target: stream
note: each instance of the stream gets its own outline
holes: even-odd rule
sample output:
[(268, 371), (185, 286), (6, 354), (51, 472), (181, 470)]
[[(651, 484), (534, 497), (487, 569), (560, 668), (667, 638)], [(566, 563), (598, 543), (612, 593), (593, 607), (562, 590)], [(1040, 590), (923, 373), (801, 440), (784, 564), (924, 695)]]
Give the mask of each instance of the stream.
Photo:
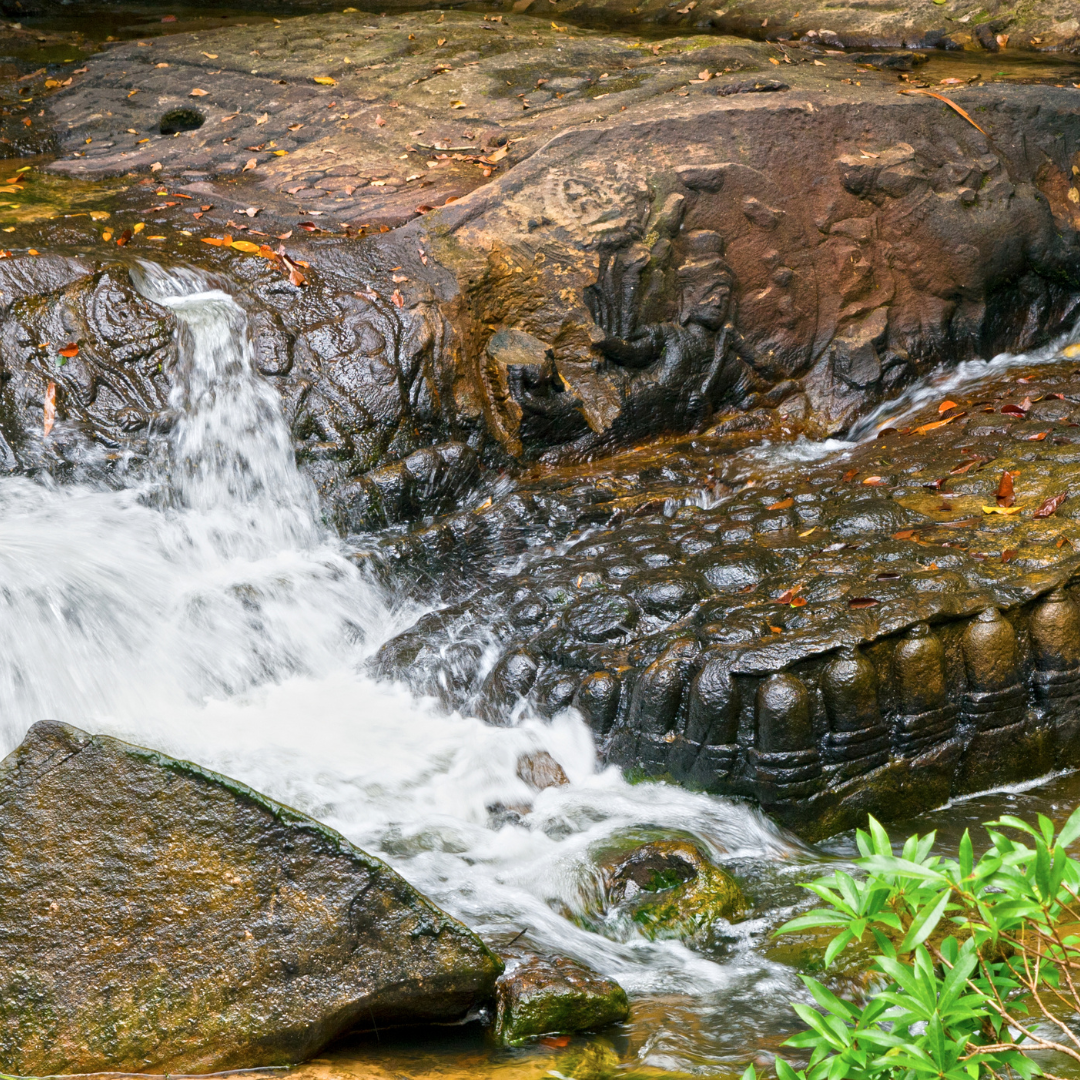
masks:
[[(158, 441), (157, 463), (117, 489), (12, 477), (0, 478), (0, 733), (7, 753), (38, 718), (50, 717), (147, 745), (219, 770), (325, 821), (362, 847), (387, 859), (407, 879), (498, 947), (521, 932), (528, 946), (572, 955), (618, 979), (632, 996), (632, 1020), (607, 1038), (623, 1063), (619, 1075), (735, 1075), (754, 1056), (768, 1055), (795, 1028), (789, 1002), (803, 994), (795, 967), (769, 941), (770, 932), (807, 900), (798, 885), (854, 851), (850, 835), (810, 849), (748, 805), (657, 783), (629, 784), (614, 767), (599, 768), (591, 732), (572, 710), (547, 721), (526, 717), (504, 728), (452, 713), (361, 673), (364, 660), (423, 611), (365, 576), (342, 543), (319, 523), (315, 492), (296, 469), (290, 436), (274, 389), (254, 372), (245, 316), (235, 302), (195, 273), (143, 263), (133, 276), (142, 295), (173, 310), (180, 326), (179, 363), (170, 404), (179, 419)], [(574, 924), (598, 886), (592, 852), (626, 834), (692, 837), (741, 880), (755, 906), (750, 917), (728, 929), (708, 956), (673, 941), (649, 942), (629, 931), (606, 938)], [(330, 1076), (559, 1075), (559, 1058), (587, 1042), (495, 1051), (485, 1045), (476, 1024), (437, 1036), (366, 1039), (301, 1067), (301, 1073)], [(909, 825), (940, 828), (946, 848), (964, 827), (1008, 810), (1069, 808), (1080, 794), (1080, 783), (1067, 776), (1028, 793), (1010, 791), (963, 801)], [(542, 749), (561, 763), (571, 783), (537, 795), (524, 824), (499, 824), (487, 808), (528, 802), (532, 794), (515, 773), (519, 755)], [(798, 468), (798, 448), (754, 450), (759, 468)], [(941, 389), (932, 379), (891, 407), (890, 416)], [(803, 454), (841, 456), (851, 443), (803, 446)], [(950, 386), (986, 373), (988, 364), (971, 364), (952, 374)], [(871, 416), (856, 437), (883, 421)]]

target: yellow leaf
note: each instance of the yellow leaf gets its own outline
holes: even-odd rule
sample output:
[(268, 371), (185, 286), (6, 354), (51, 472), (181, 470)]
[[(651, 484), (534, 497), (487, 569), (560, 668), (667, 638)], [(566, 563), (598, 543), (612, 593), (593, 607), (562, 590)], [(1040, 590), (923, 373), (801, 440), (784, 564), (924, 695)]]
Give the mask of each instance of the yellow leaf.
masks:
[(219, 54), (212, 54), (207, 52), (203, 52), (200, 54), (210, 59), (217, 59)]
[(289, 151), (279, 149), (274, 151), (273, 152), (275, 156), (287, 156)]
[(453, 109), (462, 109), (466, 108), (466, 104), (459, 100), (452, 100), (450, 103), (450, 107)]
[(981, 510), (986, 514), (1000, 514), (1006, 516), (1012, 515), (1020, 512), (1021, 508), (1018, 506), (1007, 507), (983, 505)]
[(267, 113), (265, 113), (258, 117), (257, 117), (255, 122), (257, 126), (268, 122), (269, 117)]
[(111, 216), (110, 212), (101, 210), (93, 210), (89, 212), (93, 221), (101, 221), (106, 220)]
[(102, 239), (107, 242), (112, 240), (114, 234), (111, 229), (106, 229), (102, 235)]
[(231, 245), (234, 249), (249, 253), (259, 253), (260, 249), (260, 245), (246, 241), (234, 241)]
[(313, 81), (318, 84), (329, 86), (336, 86), (336, 80), (329, 76), (321, 76), (319, 77), (314, 77)]
[(1075, 358), (1080, 357), (1080, 343), (1076, 343), (1065, 347), (1063, 350), (1063, 355), (1068, 358)]
[(134, 233), (137, 234), (141, 232), (145, 229), (145, 222), (139, 222), (134, 225), (133, 230)]
[(147, 237), (148, 240), (155, 241), (162, 241), (166, 240), (166, 236), (162, 235), (153, 235)]

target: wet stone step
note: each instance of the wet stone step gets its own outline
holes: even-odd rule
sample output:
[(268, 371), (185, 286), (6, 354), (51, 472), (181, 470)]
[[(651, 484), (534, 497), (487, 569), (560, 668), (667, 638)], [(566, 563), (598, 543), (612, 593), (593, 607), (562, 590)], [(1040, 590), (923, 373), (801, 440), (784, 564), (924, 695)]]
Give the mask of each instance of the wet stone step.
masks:
[(549, 716), (574, 706), (593, 727), (605, 757), (634, 774), (662, 778), (714, 792), (749, 796), (804, 836), (815, 838), (854, 826), (868, 810), (883, 818), (916, 813), (954, 795), (1025, 779), (1075, 763), (1080, 753), (1080, 488), (1073, 490), (1080, 449), (1080, 376), (1064, 358), (1055, 363), (1000, 369), (942, 399), (876, 425), (884, 431), (859, 445), (745, 443), (735, 449), (721, 431), (646, 448), (591, 466), (557, 469), (517, 482), (488, 503), (383, 541), (382, 556), (435, 575), (442, 534), (480, 537), (505, 559), (446, 606), (383, 647), (375, 667), (459, 708), (475, 708), (491, 722), (506, 723), (523, 708)]

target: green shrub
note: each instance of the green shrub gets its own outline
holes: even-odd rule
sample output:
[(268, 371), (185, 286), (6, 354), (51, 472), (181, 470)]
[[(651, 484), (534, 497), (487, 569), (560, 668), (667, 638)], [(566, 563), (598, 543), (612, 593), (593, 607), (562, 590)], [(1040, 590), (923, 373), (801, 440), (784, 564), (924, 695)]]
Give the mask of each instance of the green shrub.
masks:
[[(1039, 815), (1037, 828), (1009, 815), (985, 826), (991, 846), (977, 861), (969, 833), (964, 834), (955, 860), (931, 854), (936, 836), (910, 837), (897, 857), (883, 827), (871, 817), (868, 832), (857, 832), (859, 878), (840, 870), (807, 886), (828, 905), (793, 919), (777, 931), (835, 930), (824, 957), (826, 968), (853, 941), (872, 943), (872, 964), (881, 982), (864, 1005), (842, 1000), (813, 978), (802, 977), (821, 1011), (800, 1003), (793, 1006), (808, 1028), (784, 1044), (812, 1053), (806, 1068), (798, 1070), (779, 1057), (775, 1067), (780, 1080), (974, 1080), (1051, 1074), (1029, 1055), (1034, 1051), (1061, 1054), (1080, 1064), (1080, 1033), (1071, 1026), (1080, 1010), (1080, 928), (1080, 863), (1065, 850), (1080, 837), (1080, 808), (1057, 834), (1050, 819)], [(756, 1080), (752, 1065), (743, 1080)]]

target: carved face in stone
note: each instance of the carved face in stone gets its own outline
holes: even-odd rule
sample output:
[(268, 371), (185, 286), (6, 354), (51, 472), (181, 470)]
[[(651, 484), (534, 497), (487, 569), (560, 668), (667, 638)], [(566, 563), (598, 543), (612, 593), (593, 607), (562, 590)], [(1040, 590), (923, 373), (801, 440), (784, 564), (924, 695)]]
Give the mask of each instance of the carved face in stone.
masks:
[(685, 260), (676, 272), (679, 285), (679, 322), (683, 325), (694, 323), (712, 332), (718, 331), (728, 319), (734, 277), (723, 257), (724, 242), (720, 234), (711, 230), (693, 230), (685, 236)]

